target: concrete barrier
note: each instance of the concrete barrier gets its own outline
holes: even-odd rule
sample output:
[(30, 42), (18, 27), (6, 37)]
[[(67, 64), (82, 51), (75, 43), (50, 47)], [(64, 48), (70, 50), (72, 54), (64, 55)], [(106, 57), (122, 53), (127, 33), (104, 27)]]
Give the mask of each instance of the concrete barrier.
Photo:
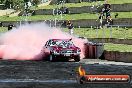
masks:
[[(67, 3), (74, 3), (87, 2), (100, 1), (105, 1), (103, 0), (63, 0), (64, 1)], [(55, 4), (60, 1), (62, 0), (59, 0), (52, 0), (51, 4)]]
[(85, 49), (84, 56), (85, 54), (85, 58), (90, 59), (95, 59), (99, 58), (102, 54), (104, 50), (104, 45), (101, 43), (85, 43), (84, 45)]
[(74, 7), (68, 8), (70, 14), (74, 14), (87, 13), (91, 13), (92, 11), (91, 6), (84, 6), (82, 7)]
[[(92, 26), (95, 27), (99, 26), (99, 21), (96, 21), (96, 19), (81, 19), (79, 20), (71, 20), (71, 22), (72, 22), (74, 27), (76, 28), (80, 27), (81, 28), (87, 28)], [(128, 25), (132, 25), (132, 18), (125, 18), (123, 19), (113, 19), (113, 24), (119, 25), (120, 26), (122, 24)], [(13, 23), (14, 24), (19, 22), (15, 21), (0, 21), (2, 22), (2, 26), (7, 27), (7, 26), (9, 23)], [(66, 20), (59, 20), (61, 21), (57, 21), (57, 25), (60, 25), (60, 27), (63, 23), (63, 21), (68, 21)], [(37, 22), (41, 22), (46, 20), (42, 20), (40, 21), (30, 21), (31, 23), (34, 22), (32, 23)], [(52, 24), (53, 26), (55, 22), (54, 21), (54, 20), (51, 20)], [(48, 19), (47, 21), (49, 23), (50, 23)], [(64, 27), (66, 27), (65, 25)]]
[(0, 4), (0, 10), (4, 10), (5, 9), (5, 5), (4, 4)]
[(51, 9), (38, 9), (40, 10), (35, 10), (34, 13), (34, 15), (52, 15), (53, 14), (53, 10)]
[(104, 51), (104, 54), (105, 60), (113, 61), (122, 62), (127, 62), (132, 63), (132, 52), (126, 52), (112, 51)]
[(113, 12), (128, 12), (132, 11), (132, 3), (127, 3), (125, 4), (111, 4), (112, 13)]
[(64, 1), (66, 3), (79, 3), (83, 0), (52, 0), (50, 4), (56, 4), (60, 1)]
[[(73, 14), (86, 13), (93, 13), (93, 11), (98, 11), (96, 9), (92, 9), (91, 6), (83, 6), (81, 7), (72, 7), (68, 8), (69, 12), (69, 13)], [(112, 10), (110, 11), (115, 12), (128, 12), (132, 11), (132, 4), (111, 4), (111, 8)], [(53, 11), (53, 9), (40, 9), (38, 10), (33, 10), (35, 11), (35, 15), (52, 15)], [(75, 0), (70, 1), (72, 2)]]
[(100, 42), (104, 43), (108, 43), (121, 44), (125, 44), (132, 45), (132, 39), (123, 39), (109, 38), (87, 38), (88, 40), (93, 42), (100, 43)]

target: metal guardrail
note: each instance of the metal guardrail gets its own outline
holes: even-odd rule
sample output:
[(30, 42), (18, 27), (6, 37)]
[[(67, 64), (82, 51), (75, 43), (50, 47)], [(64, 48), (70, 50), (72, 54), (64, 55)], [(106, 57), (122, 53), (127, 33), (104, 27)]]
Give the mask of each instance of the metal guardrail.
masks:
[(132, 27), (132, 25), (109, 25), (106, 27)]

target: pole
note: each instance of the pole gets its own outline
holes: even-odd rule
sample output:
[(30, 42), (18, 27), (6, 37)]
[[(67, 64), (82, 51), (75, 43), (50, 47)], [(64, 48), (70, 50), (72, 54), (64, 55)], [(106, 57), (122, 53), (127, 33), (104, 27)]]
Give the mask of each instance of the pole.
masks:
[(110, 38), (112, 38), (112, 25), (110, 28)]
[(125, 26), (124, 33), (124, 39), (126, 39), (126, 30), (127, 28)]
[(103, 33), (102, 37), (103, 36), (104, 39), (105, 37), (104, 28), (102, 28)]
[(56, 10), (54, 8), (53, 10), (53, 17), (55, 15), (54, 11)]
[(63, 13), (61, 10), (61, 20), (63, 19), (63, 15), (62, 17)]
[(56, 26), (56, 22), (57, 18), (55, 18), (55, 28)]
[(51, 19), (50, 21), (50, 28), (51, 26)]
[(98, 26), (96, 29), (96, 38), (98, 38)]
[(91, 32), (93, 28), (91, 25), (90, 34), (90, 38), (92, 38)]
[(21, 20), (20, 22), (20, 28), (21, 26)]

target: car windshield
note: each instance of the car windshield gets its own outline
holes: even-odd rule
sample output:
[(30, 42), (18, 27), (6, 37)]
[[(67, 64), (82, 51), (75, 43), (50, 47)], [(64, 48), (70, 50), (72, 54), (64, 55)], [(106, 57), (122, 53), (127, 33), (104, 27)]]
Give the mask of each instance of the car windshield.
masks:
[(60, 40), (62, 41), (54, 41), (52, 42), (52, 46), (56, 46), (65, 47), (74, 46), (74, 45), (72, 41), (66, 41)]

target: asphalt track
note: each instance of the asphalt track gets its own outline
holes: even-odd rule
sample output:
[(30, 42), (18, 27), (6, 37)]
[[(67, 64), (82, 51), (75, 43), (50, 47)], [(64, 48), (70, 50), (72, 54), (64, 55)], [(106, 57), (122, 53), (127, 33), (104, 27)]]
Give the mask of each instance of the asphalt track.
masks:
[(76, 81), (76, 73), (77, 69), (81, 64), (86, 70), (87, 74), (130, 74), (128, 75), (132, 76), (132, 64), (130, 63), (124, 63), (112, 62), (97, 60), (83, 60), (79, 62), (81, 63), (75, 62), (53, 62), (35, 61), (0, 61), (0, 88), (132, 88), (132, 83), (112, 84), (108, 83), (110, 84), (78, 84)]

